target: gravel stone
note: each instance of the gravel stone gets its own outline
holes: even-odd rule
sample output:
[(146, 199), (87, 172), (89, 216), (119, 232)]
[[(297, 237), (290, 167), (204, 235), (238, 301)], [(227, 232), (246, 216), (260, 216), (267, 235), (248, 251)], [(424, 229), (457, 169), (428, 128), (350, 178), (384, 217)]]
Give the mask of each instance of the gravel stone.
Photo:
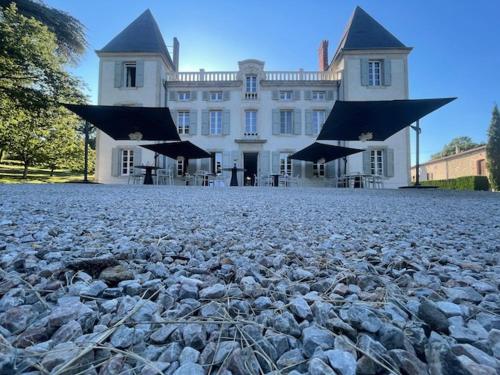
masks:
[(329, 350), (324, 353), (327, 357), (330, 365), (338, 374), (343, 375), (356, 375), (356, 360), (354, 356), (349, 352), (341, 350), (336, 349), (332, 350)]

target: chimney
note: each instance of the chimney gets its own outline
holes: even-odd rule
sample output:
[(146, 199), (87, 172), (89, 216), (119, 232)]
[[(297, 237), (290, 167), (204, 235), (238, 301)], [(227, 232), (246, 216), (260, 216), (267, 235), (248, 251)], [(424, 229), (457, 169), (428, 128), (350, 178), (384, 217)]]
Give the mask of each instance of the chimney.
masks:
[(176, 71), (180, 70), (179, 69), (179, 51), (180, 45), (178, 39), (175, 37), (174, 36), (173, 43), (173, 62), (175, 70)]
[(318, 52), (319, 67), (319, 71), (327, 71), (329, 66), (328, 59), (328, 40), (325, 40), (321, 41), (320, 46)]
[(459, 154), (460, 152), (460, 150), (459, 145), (455, 145), (455, 154)]

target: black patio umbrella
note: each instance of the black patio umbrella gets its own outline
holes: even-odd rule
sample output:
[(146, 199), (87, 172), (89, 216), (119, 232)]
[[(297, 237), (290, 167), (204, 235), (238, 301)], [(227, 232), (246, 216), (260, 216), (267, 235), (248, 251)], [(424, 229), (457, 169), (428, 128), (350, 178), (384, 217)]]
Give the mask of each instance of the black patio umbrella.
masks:
[(353, 141), (364, 140), (383, 141), (399, 131), (409, 126), (426, 115), (456, 99), (457, 98), (439, 98), (435, 99), (419, 99), (376, 101), (336, 101), (334, 106), (323, 126), (321, 131), (317, 138), (319, 140), (338, 140)]
[(140, 145), (140, 146), (148, 149), (171, 158), (176, 159), (181, 156), (187, 159), (195, 159), (208, 158), (211, 156), (208, 152), (197, 146), (189, 141), (178, 141), (176, 142), (170, 142), (154, 144), (150, 144)]
[(290, 156), (291, 159), (302, 160), (313, 162), (317, 162), (320, 160), (324, 160), (325, 163), (334, 160), (353, 154), (364, 151), (363, 149), (357, 149), (325, 144), (316, 142), (296, 152)]
[(166, 141), (171, 140), (175, 141), (180, 140), (176, 126), (171, 116), (169, 109), (165, 107), (142, 107), (120, 106), (90, 105), (74, 104), (62, 104), (67, 108), (111, 137), (116, 140), (143, 140)]

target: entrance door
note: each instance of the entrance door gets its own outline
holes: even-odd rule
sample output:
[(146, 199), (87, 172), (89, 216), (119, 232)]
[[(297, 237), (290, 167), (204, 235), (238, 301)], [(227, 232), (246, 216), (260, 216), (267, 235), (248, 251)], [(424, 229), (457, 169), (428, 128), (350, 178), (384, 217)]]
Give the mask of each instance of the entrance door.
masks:
[(243, 160), (244, 164), (243, 166), (245, 170), (244, 175), (244, 186), (253, 186), (255, 181), (255, 177), (257, 174), (257, 168), (258, 152), (252, 152), (250, 153), (243, 153)]

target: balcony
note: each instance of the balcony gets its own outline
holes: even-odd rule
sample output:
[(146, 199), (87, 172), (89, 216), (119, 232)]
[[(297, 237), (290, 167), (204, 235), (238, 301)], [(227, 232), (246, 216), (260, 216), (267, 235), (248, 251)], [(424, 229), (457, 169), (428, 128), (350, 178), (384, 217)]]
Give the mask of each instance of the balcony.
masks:
[[(206, 72), (203, 70), (196, 72), (171, 72), (167, 73), (166, 80), (169, 82), (189, 83), (216, 82), (243, 82), (241, 71), (220, 71)], [(297, 71), (263, 71), (262, 74), (261, 79), (266, 82), (283, 81), (300, 81), (313, 82), (336, 81), (335, 73), (330, 71), (305, 71), (301, 69)], [(251, 100), (255, 98), (248, 98)]]
[(248, 143), (259, 144), (265, 143), (268, 141), (265, 139), (260, 138), (258, 133), (256, 132), (244, 132), (242, 137), (240, 138), (235, 139), (236, 144), (237, 143), (245, 143), (250, 144)]
[(245, 100), (256, 100), (258, 99), (258, 95), (257, 92), (245, 92), (244, 97)]

